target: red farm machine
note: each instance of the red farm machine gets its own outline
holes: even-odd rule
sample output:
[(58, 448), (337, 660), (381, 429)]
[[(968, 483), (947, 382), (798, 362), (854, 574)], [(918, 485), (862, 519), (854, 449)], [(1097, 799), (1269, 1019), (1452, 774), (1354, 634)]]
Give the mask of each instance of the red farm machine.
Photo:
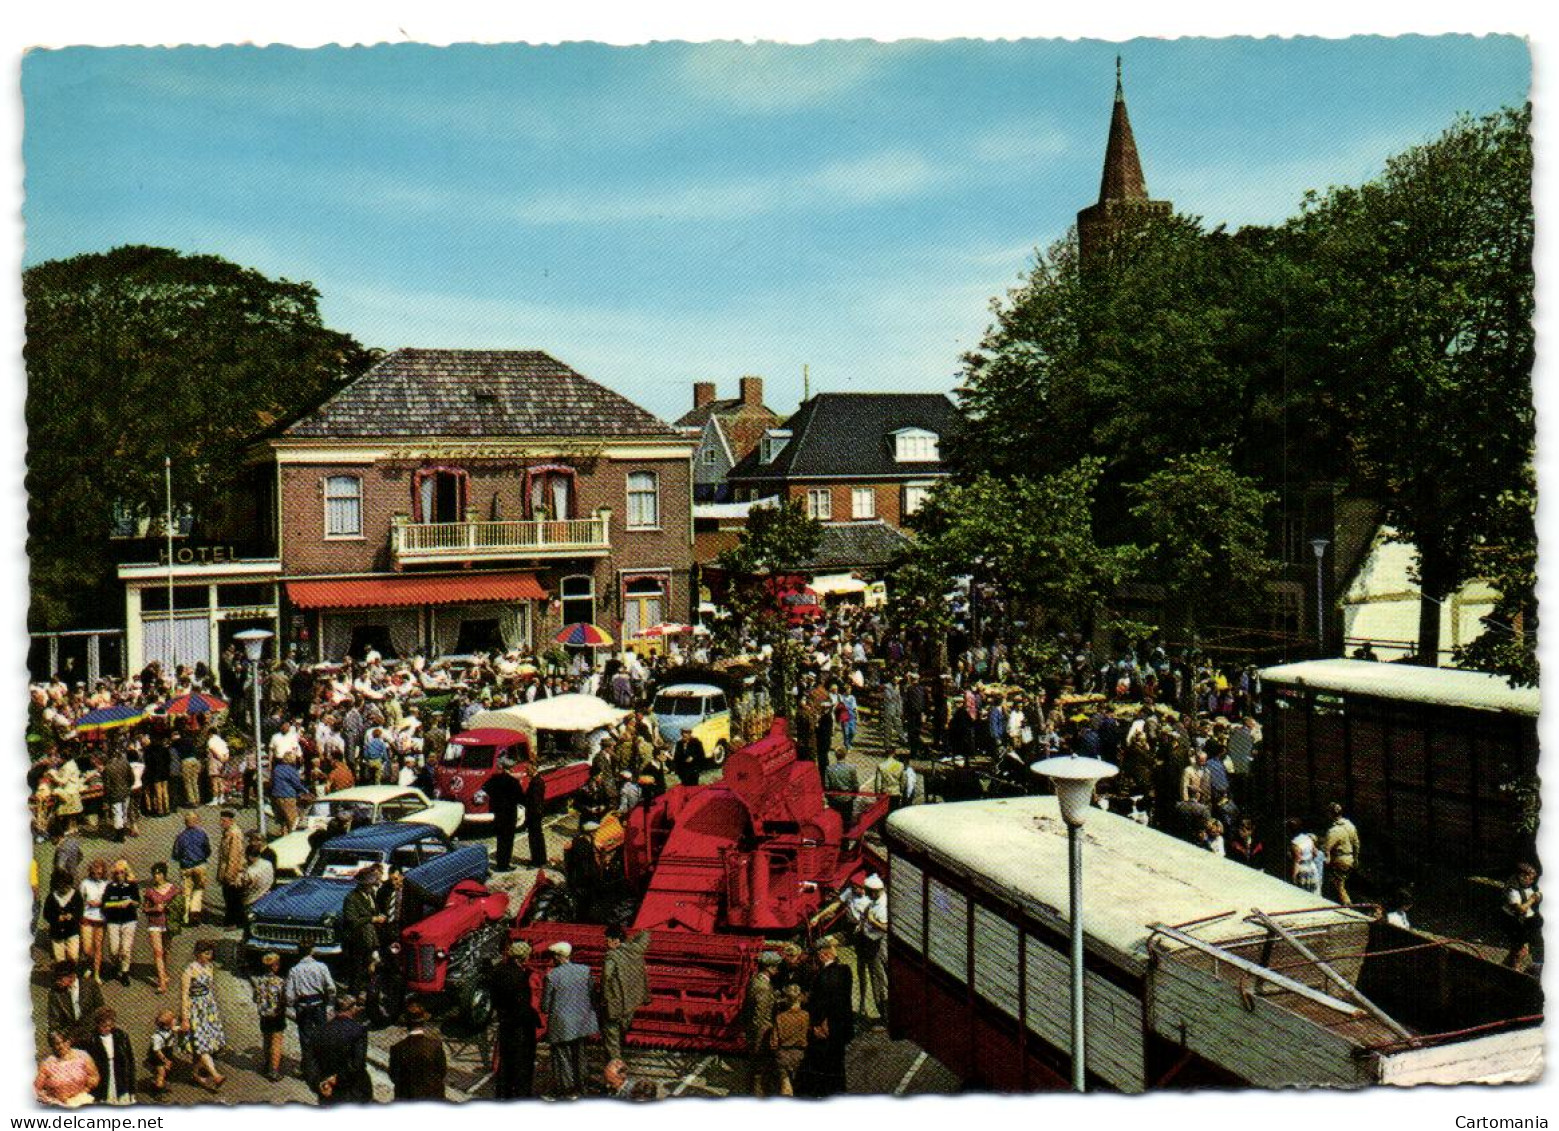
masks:
[[(652, 1002), (637, 1013), (627, 1041), (648, 1047), (733, 1050), (742, 1047), (741, 1010), (749, 978), (768, 940), (802, 939), (826, 927), (841, 912), (833, 897), (860, 869), (882, 866), (865, 844), (865, 835), (886, 816), (889, 800), (885, 794), (825, 794), (817, 764), (800, 760), (781, 718), (764, 738), (730, 753), (718, 783), (676, 787), (631, 813), (621, 851), (622, 872), (637, 906), (628, 929), (653, 931), (646, 961)], [(521, 907), (510, 936), (531, 942), (538, 968), (543, 968), (546, 947), (560, 939), (573, 944), (574, 958), (599, 972), (605, 949), (604, 924), (548, 918), (548, 907), (567, 903), (549, 898), (554, 883), (543, 873)]]

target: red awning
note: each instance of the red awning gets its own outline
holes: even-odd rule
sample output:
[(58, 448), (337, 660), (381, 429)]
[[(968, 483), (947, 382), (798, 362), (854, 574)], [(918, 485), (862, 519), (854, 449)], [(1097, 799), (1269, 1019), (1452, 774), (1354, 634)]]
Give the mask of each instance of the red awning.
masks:
[(457, 604), (522, 600), (545, 600), (547, 595), (532, 572), (507, 572), (432, 576), (410, 575), (385, 577), (285, 582), (289, 598), (295, 606), (304, 609), (367, 608)]

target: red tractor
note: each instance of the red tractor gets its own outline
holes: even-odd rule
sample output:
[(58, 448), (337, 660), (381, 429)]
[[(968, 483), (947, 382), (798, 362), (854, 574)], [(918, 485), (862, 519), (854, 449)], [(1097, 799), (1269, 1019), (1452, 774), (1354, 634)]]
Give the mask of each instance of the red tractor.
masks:
[(405, 992), (418, 996), (436, 1010), (441, 1006), (457, 1008), (462, 1018), (474, 1027), (485, 1027), (492, 1014), (488, 980), (493, 966), (500, 958), (508, 931), (509, 896), (470, 879), (455, 884), (441, 910), (405, 928), (389, 949), (398, 966)]

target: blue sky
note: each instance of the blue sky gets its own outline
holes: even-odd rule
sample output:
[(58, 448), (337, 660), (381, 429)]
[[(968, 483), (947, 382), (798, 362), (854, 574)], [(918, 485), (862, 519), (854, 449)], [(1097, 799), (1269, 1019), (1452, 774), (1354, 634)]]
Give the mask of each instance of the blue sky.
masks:
[(540, 347), (669, 418), (687, 407), (692, 380), (716, 380), (730, 396), (741, 373), (763, 374), (772, 407), (790, 412), (809, 364), (813, 389), (947, 390), (990, 318), (988, 306), (1097, 194), (1118, 49), (1124, 56), (1128, 103), (1151, 194), (1213, 224), (1275, 223), (1292, 213), (1305, 190), (1372, 177), (1389, 154), (1436, 136), (1460, 110), (1480, 114), (1527, 98), (1531, 62), (1521, 39), (1460, 37), (1414, 38), (953, 42), (517, 47), (71, 49), (33, 52), (23, 62), (26, 264), (133, 242), (211, 253), (320, 288), (325, 321), (373, 346)]

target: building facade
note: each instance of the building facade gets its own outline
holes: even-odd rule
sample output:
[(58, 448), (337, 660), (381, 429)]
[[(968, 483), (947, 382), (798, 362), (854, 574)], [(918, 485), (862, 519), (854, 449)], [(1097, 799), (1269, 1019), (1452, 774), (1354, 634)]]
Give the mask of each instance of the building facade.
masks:
[(782, 425), (766, 431), (757, 448), (727, 476), (740, 499), (776, 496), (799, 502), (810, 516), (826, 523), (883, 523), (896, 530), (923, 502), (935, 483), (951, 474), (951, 465), (943, 459), (942, 445), (961, 425), (957, 410), (947, 395), (931, 393), (817, 393)]
[[(225, 583), (250, 585), (240, 596), (267, 597), (237, 607), (247, 618), (265, 620), (303, 659), (334, 660), (374, 648), (386, 656), (449, 655), (485, 649), (545, 649), (564, 624), (592, 622), (620, 639), (668, 619), (687, 620), (692, 607), (691, 443), (683, 433), (540, 351), (406, 350), (392, 353), (340, 392), (257, 447), (254, 458), (268, 470), (277, 544), (272, 558), (218, 564), (223, 580), (175, 576), (175, 616), (167, 619), (147, 603), (166, 580), (159, 565), (124, 567), (133, 669), (151, 658), (205, 659), (222, 641)], [(204, 601), (179, 606), (179, 589), (200, 590)]]
[(697, 439), (693, 459), (694, 498), (698, 503), (724, 503), (733, 500), (727, 477), (732, 468), (756, 448), (766, 431), (780, 424), (780, 417), (763, 403), (763, 378), (756, 376), (742, 376), (739, 382), (739, 396), (732, 399), (718, 399), (714, 382), (695, 382), (693, 407), (674, 423)]

